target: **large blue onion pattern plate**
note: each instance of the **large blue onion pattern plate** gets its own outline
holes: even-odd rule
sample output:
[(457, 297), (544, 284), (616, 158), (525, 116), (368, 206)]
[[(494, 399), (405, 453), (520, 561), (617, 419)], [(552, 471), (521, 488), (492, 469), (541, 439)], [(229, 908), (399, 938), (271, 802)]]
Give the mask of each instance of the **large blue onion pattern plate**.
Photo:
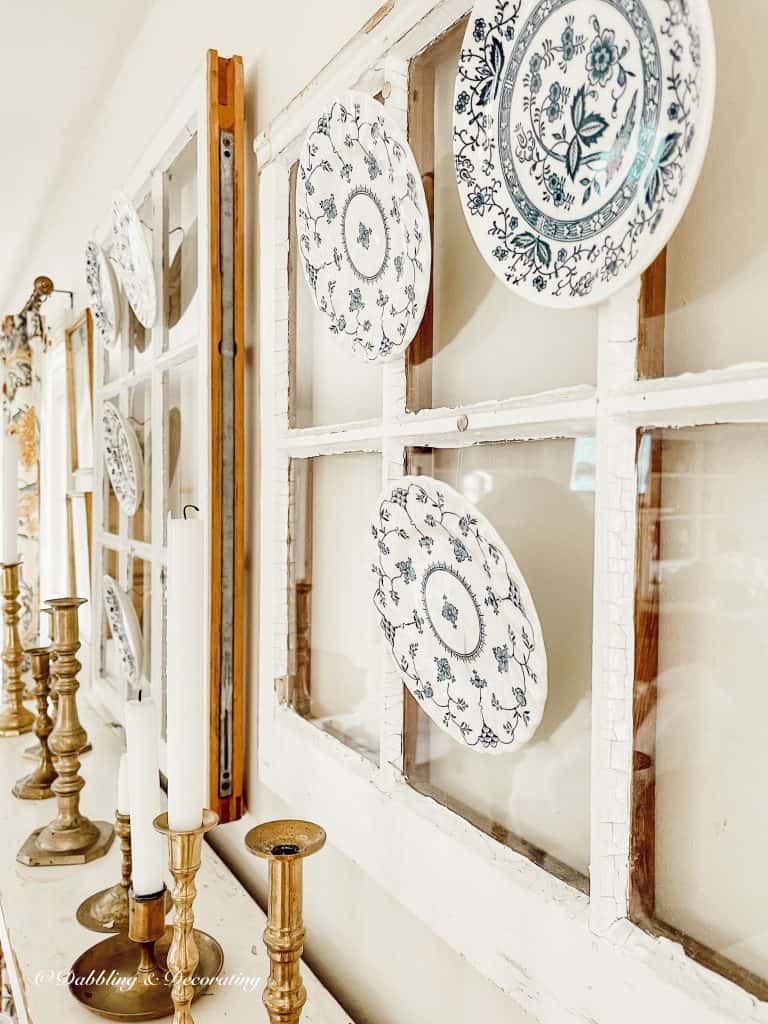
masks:
[(311, 123), (300, 156), (296, 190), (296, 209), (298, 244), (305, 275), (318, 310), (325, 317), (330, 334), (355, 356), (369, 363), (384, 363), (401, 355), (417, 332), (425, 310), (431, 267), (431, 243), (428, 211), (420, 175), (409, 144), (382, 104), (363, 93), (351, 92), (330, 100)]
[(476, 244), (498, 277), (527, 299), (548, 306), (573, 307), (598, 303), (643, 272), (664, 247), (690, 200), (703, 163), (710, 134), (715, 94), (715, 46), (708, 0), (477, 0), (467, 27), (457, 73), (454, 122), (454, 155), (461, 201)]
[(381, 496), (371, 526), (374, 550), (372, 570), (375, 579), (374, 604), (384, 636), (406, 686), (435, 724), (460, 743), (481, 752), (495, 754), (515, 750), (531, 739), (541, 721), (547, 696), (547, 663), (541, 628), (531, 595), (513, 556), (489, 521), (464, 497), (445, 484), (429, 477), (404, 477), (390, 484)]

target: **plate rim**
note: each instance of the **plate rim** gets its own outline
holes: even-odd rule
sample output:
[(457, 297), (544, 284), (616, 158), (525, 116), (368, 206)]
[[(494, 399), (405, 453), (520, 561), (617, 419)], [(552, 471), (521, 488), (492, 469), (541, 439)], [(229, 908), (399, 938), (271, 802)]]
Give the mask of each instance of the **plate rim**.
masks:
[[(410, 170), (414, 173), (418, 195), (423, 213), (424, 241), (424, 267), (422, 288), (416, 292), (420, 307), (411, 336), (407, 343), (399, 342), (388, 355), (368, 358), (358, 354), (347, 341), (334, 334), (327, 328), (325, 332), (327, 338), (341, 351), (370, 366), (384, 366), (403, 356), (418, 333), (426, 311), (432, 277), (433, 261), (432, 247), (433, 241), (428, 206), (421, 173), (407, 134), (388, 110), (386, 105), (368, 93), (352, 88), (337, 90), (314, 106), (306, 129), (301, 139), (297, 166), (301, 167), (306, 150), (309, 135), (320, 118), (328, 115), (335, 104), (339, 103), (347, 107), (356, 102), (373, 106), (386, 120), (392, 135), (403, 150)], [(314, 290), (309, 282), (304, 255), (301, 246), (297, 244), (300, 264), (313, 301), (313, 306), (321, 316), (324, 326), (328, 321), (327, 313), (321, 310)], [(294, 213), (298, 221), (300, 181), (297, 177)], [(343, 182), (344, 191), (348, 191), (348, 183)], [(333, 177), (342, 182), (335, 171)]]
[[(461, 185), (455, 173), (454, 177), (459, 193), (460, 204), (474, 244), (493, 274), (509, 291), (532, 304), (545, 308), (563, 310), (580, 309), (600, 306), (640, 280), (672, 238), (690, 203), (699, 182), (709, 148), (717, 97), (717, 46), (709, 0), (698, 0), (694, 7), (700, 29), (702, 64), (706, 87), (702, 89), (696, 135), (686, 166), (690, 169), (670, 213), (666, 211), (659, 230), (645, 236), (654, 240), (647, 250), (648, 255), (637, 260), (637, 268), (606, 283), (595, 277), (595, 290), (586, 296), (548, 296), (532, 287), (523, 289), (508, 282), (480, 245), (479, 236), (466, 205)], [(485, 9), (492, 7), (496, 0), (474, 0), (462, 40), (461, 53), (467, 47), (475, 18), (485, 16)], [(452, 125), (455, 131), (457, 124), (456, 100), (462, 88), (457, 67), (454, 85)], [(530, 11), (544, 0), (521, 0), (520, 23), (524, 24)], [(456, 157), (456, 138), (454, 130), (452, 153)], [(637, 0), (647, 9), (647, 0)], [(603, 238), (604, 232), (595, 237)], [(662, 70), (662, 81), (666, 78)]]
[[(136, 665), (136, 680), (125, 674), (129, 685), (138, 686), (142, 676), (143, 668), (143, 633), (135, 609), (126, 592), (112, 575), (104, 572), (102, 580), (104, 588), (113, 590), (122, 614), (123, 622), (128, 639), (134, 648), (132, 652)], [(120, 640), (115, 636), (116, 641), (120, 647)], [(105, 608), (106, 613), (109, 620), (109, 611)], [(104, 603), (105, 592), (101, 598)], [(110, 630), (113, 624), (110, 620)]]
[(143, 234), (144, 228), (135, 205), (124, 191), (118, 190), (113, 193), (112, 200), (112, 238), (118, 237), (115, 220), (120, 207), (124, 208), (137, 225), (142, 237), (144, 244), (142, 248), (142, 260), (145, 264), (146, 278), (149, 283), (151, 294), (150, 302), (151, 312), (147, 319), (142, 316), (131, 301), (129, 289), (126, 285), (126, 276), (121, 268), (119, 260), (116, 261), (117, 269), (126, 298), (138, 321), (145, 329), (150, 330), (155, 326), (157, 319), (157, 284), (152, 253)]
[[(527, 598), (526, 613), (540, 641), (540, 673), (543, 690), (539, 716), (524, 740), (510, 744), (499, 743), (497, 748), (486, 749), (477, 744), (473, 746), (459, 740), (439, 723), (414, 695), (411, 688), (411, 682), (403, 673), (397, 661), (393, 647), (384, 636), (383, 643), (392, 664), (399, 674), (402, 683), (430, 721), (452, 741), (479, 754), (499, 755), (519, 752), (534, 739), (545, 715), (549, 698), (549, 663), (544, 632), (533, 595), (527, 580), (511, 550), (487, 515), (458, 490), (444, 481), (430, 475), (404, 474), (388, 482), (379, 493), (374, 510), (368, 521), (375, 526), (377, 514), (384, 500), (391, 500), (391, 494), (395, 489), (413, 484), (424, 486), (425, 482), (437, 489), (445, 491), (452, 498), (460, 502), (461, 507), (471, 512), (486, 529), (485, 535), (501, 551), (511, 575), (523, 592), (523, 598)], [(378, 553), (377, 541), (368, 530), (368, 539), (374, 551)], [(383, 616), (372, 598), (371, 603), (378, 621)], [(457, 656), (456, 661), (464, 660)], [(417, 577), (416, 586), (420, 585)]]
[[(121, 499), (116, 490), (107, 465), (107, 471), (111, 485), (121, 507), (129, 517), (134, 516), (141, 504), (143, 493), (143, 470), (144, 462), (140, 444), (132, 426), (114, 402), (108, 400), (103, 403), (102, 410), (102, 430), (105, 416), (109, 415), (108, 409), (111, 409), (126, 437), (136, 479), (136, 497), (134, 503), (128, 504)], [(106, 455), (106, 443), (104, 449)]]

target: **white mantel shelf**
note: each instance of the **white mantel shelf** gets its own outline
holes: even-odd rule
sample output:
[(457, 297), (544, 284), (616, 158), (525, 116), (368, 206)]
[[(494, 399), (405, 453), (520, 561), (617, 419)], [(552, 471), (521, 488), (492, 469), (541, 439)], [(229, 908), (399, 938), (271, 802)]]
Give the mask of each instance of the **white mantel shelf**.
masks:
[[(55, 800), (22, 801), (13, 797), (10, 790), (16, 779), (30, 770), (31, 763), (20, 755), (35, 737), (0, 738), (0, 832), (1, 840), (0, 887), (0, 936), (21, 1024), (81, 1024), (101, 1019), (78, 1003), (65, 985), (35, 982), (39, 973), (65, 971), (85, 949), (106, 936), (84, 930), (76, 921), (75, 910), (87, 896), (120, 880), (119, 840), (115, 841), (107, 856), (87, 865), (55, 868), (28, 868), (16, 862), (16, 853), (29, 833), (55, 816)], [(268, 973), (268, 960), (261, 938), (266, 916), (210, 847), (204, 844), (203, 862), (197, 878), (198, 896), (195, 905), (196, 925), (216, 937), (224, 949), (224, 975), (233, 979), (239, 976), (262, 979), (253, 992), (233, 985), (216, 987), (194, 1004), (197, 1024), (220, 1024), (224, 1021), (251, 1024), (268, 1019), (261, 1002), (262, 984)], [(120, 737), (82, 702), (81, 715), (95, 749), (83, 758), (82, 773), (87, 782), (82, 794), (82, 809), (90, 818), (114, 820), (117, 763), (120, 749)], [(308, 994), (301, 1024), (351, 1024), (350, 1018), (304, 965), (303, 975)]]

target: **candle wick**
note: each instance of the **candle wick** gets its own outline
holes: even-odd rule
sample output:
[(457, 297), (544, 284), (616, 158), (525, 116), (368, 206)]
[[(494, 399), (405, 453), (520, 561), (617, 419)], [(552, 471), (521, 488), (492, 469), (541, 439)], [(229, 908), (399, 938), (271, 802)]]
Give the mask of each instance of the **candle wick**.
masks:
[(138, 701), (141, 702), (142, 702), (142, 697), (143, 691), (141, 688), (138, 693)]
[(201, 508), (193, 504), (186, 504), (183, 509), (183, 516), (184, 520), (187, 520), (187, 509), (193, 509), (199, 513)]

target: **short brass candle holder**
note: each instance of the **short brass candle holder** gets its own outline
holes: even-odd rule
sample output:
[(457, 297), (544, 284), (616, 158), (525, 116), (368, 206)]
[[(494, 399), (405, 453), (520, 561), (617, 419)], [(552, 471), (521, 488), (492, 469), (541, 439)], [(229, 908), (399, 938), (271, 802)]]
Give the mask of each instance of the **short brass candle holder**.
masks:
[(172, 941), (168, 951), (167, 964), (173, 980), (172, 997), (174, 1011), (173, 1024), (194, 1024), (191, 1008), (192, 1001), (201, 993), (194, 979), (198, 976), (209, 979), (217, 977), (223, 966), (223, 952), (218, 942), (210, 936), (193, 928), (194, 920), (193, 904), (196, 894), (195, 880), (201, 861), (203, 836), (218, 824), (218, 817), (213, 811), (205, 809), (201, 826), (195, 830), (178, 832), (170, 828), (167, 813), (159, 815), (153, 823), (157, 831), (167, 836), (169, 848), (169, 868), (175, 883), (173, 898), (175, 910)]
[(31, 731), (36, 718), (23, 704), (25, 687), (22, 677), (22, 669), (24, 654), (19, 635), (19, 621), (21, 605), (18, 600), (19, 592), (19, 576), (21, 561), (1, 565), (4, 629), (4, 644), (2, 654), (2, 660), (6, 669), (6, 681), (5, 690), (6, 704), (0, 711), (0, 736), (7, 737), (20, 735)]
[(45, 827), (34, 831), (25, 842), (17, 855), (17, 861), (29, 866), (69, 865), (86, 863), (104, 855), (110, 847), (114, 837), (114, 829), (111, 823), (90, 820), (80, 812), (80, 793), (85, 783), (79, 772), (80, 767), (79, 752), (84, 743), (85, 733), (79, 721), (76, 696), (79, 686), (77, 676), (81, 666), (75, 655), (80, 648), (78, 607), (85, 602), (79, 598), (59, 598), (49, 602), (54, 611), (54, 649), (56, 654), (57, 688), (59, 696), (59, 707), (54, 728), (49, 738), (49, 746), (58, 776), (52, 786), (58, 802), (58, 816)]
[(326, 841), (325, 831), (318, 825), (302, 820), (280, 820), (265, 823), (249, 831), (245, 838), (246, 847), (255, 855), (268, 860), (269, 868), (268, 919), (263, 937), (270, 957), (270, 974), (262, 998), (272, 1024), (298, 1024), (307, 995), (301, 976), (300, 965), (305, 935), (303, 919), (303, 859), (320, 850)]
[(48, 712), (50, 647), (34, 647), (27, 650), (31, 660), (37, 706), (37, 715), (35, 721), (35, 734), (38, 740), (38, 765), (33, 771), (18, 781), (13, 788), (13, 794), (20, 799), (46, 799), (54, 796), (52, 785), (57, 776), (48, 746), (48, 739), (54, 726)]
[[(115, 831), (120, 841), (121, 857), (121, 881), (94, 894), (81, 903), (76, 912), (77, 921), (88, 930), (103, 933), (124, 933), (128, 931), (129, 915), (129, 895), (132, 873), (132, 856), (130, 822), (130, 816), (117, 811), (115, 818)], [(171, 894), (165, 890), (166, 912), (172, 907)]]
[(77, 908), (76, 915), (78, 922), (84, 927), (92, 931), (105, 933), (126, 932), (128, 928), (129, 914), (129, 893), (131, 882), (132, 864), (130, 826), (130, 816), (116, 812), (115, 821), (115, 831), (120, 840), (121, 858), (121, 878), (120, 882), (89, 897)]
[(165, 960), (160, 947), (167, 931), (165, 923), (165, 889), (150, 896), (136, 896), (131, 889), (128, 895), (128, 932), (101, 941), (84, 952), (73, 964), (70, 973), (69, 989), (77, 1000), (101, 1016), (112, 1020), (133, 1021), (154, 1019), (168, 1015), (171, 1007)]

